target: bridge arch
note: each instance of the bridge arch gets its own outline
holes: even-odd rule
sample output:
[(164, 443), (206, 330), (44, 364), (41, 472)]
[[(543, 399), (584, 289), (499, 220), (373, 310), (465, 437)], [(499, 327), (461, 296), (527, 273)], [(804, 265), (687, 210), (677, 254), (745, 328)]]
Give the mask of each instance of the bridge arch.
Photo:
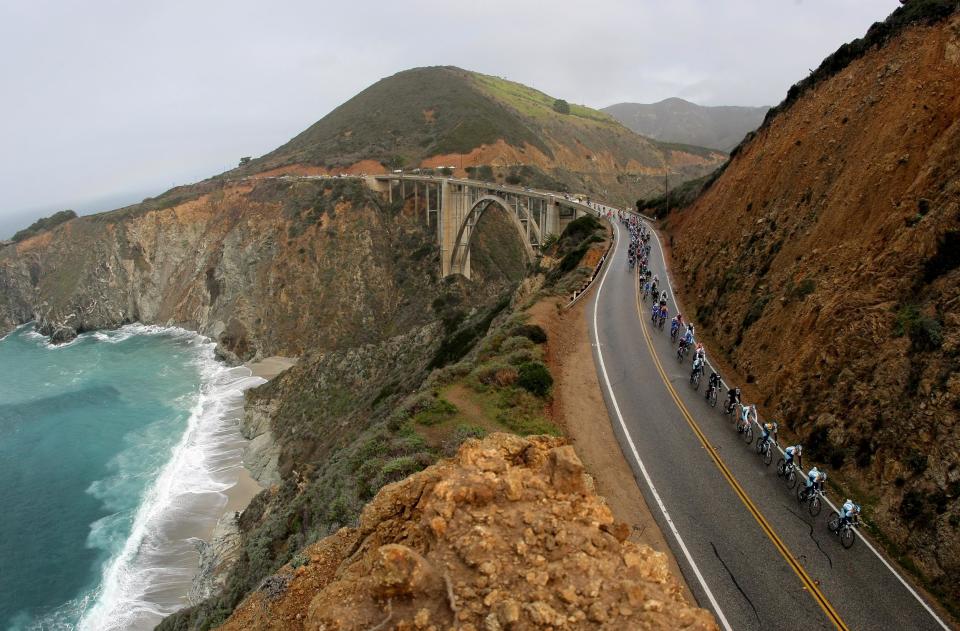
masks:
[(506, 199), (497, 195), (485, 194), (474, 201), (458, 227), (455, 240), (450, 253), (450, 274), (457, 273), (470, 277), (470, 248), (475, 228), (483, 214), (493, 205), (501, 207), (519, 233), (528, 261), (532, 263), (536, 257), (534, 246), (539, 247), (543, 240), (540, 227), (527, 206), (521, 203), (520, 199), (515, 199), (512, 204)]

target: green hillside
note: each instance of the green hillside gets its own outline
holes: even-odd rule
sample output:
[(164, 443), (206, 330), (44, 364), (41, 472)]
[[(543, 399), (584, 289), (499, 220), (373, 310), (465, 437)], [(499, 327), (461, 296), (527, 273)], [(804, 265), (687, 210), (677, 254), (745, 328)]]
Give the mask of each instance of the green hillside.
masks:
[[(721, 153), (695, 148), (677, 157), (678, 147), (664, 147), (629, 130), (607, 114), (559, 99), (518, 83), (449, 66), (410, 69), (385, 78), (367, 88), (279, 148), (238, 170), (250, 174), (291, 165), (306, 165), (338, 170), (371, 159), (386, 168), (414, 167), (434, 156), (465, 154), (486, 146), (483, 162), (464, 162), (464, 166), (527, 166), (577, 189), (630, 193), (646, 188), (648, 171), (683, 163), (684, 168), (670, 171), (684, 179), (705, 174), (724, 161)], [(504, 178), (509, 172), (496, 172), (496, 177)], [(696, 162), (691, 173), (689, 156)]]

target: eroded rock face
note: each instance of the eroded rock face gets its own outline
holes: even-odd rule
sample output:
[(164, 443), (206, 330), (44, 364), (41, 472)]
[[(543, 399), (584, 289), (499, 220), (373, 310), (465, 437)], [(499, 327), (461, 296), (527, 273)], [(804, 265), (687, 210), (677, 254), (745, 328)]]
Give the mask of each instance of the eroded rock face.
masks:
[(290, 577), (283, 594), (269, 598), (258, 592), (243, 602), (223, 629), (303, 629), (313, 631), (342, 631), (374, 628), (420, 630), (457, 628), (490, 631), (517, 629), (716, 629), (710, 613), (685, 603), (676, 579), (669, 574), (664, 554), (626, 540), (627, 529), (616, 523), (603, 499), (591, 493), (592, 485), (572, 447), (561, 439), (494, 434), (482, 441), (466, 441), (457, 456), (385, 488), (366, 506), (357, 529), (345, 529), (305, 550), (306, 566), (282, 568), (281, 575)]
[(828, 466), (834, 479), (852, 481), (869, 517), (947, 598), (960, 603), (960, 382), (960, 258), (960, 14), (935, 24), (910, 27), (803, 94), (740, 149), (720, 178), (690, 207), (668, 219), (677, 287), (685, 292), (684, 312), (696, 312), (697, 330), (712, 338), (713, 350), (739, 373), (746, 400), (759, 402), (761, 413), (776, 418), (805, 445), (804, 459)]

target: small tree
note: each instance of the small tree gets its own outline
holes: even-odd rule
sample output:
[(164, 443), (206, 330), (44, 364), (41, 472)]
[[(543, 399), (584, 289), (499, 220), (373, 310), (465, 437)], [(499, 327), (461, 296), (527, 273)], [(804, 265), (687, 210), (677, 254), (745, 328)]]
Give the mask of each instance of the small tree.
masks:
[(553, 109), (558, 112), (562, 114), (570, 114), (570, 107), (568, 102), (562, 99), (556, 99), (553, 104)]
[(246, 157), (241, 157), (239, 162), (239, 166), (244, 166), (250, 163), (252, 157), (248, 156), (244, 156)]

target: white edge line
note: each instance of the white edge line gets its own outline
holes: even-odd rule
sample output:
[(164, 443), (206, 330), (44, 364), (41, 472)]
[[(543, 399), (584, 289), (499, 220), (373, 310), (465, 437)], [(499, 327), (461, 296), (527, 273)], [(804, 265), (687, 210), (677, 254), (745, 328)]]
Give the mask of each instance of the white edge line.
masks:
[[(951, 631), (951, 627), (944, 622), (931, 607), (869, 541), (859, 530), (854, 529), (855, 533), (868, 548), (922, 606), (945, 631)], [(649, 231), (657, 241), (659, 251), (665, 272), (665, 276), (674, 304), (679, 308), (670, 280), (670, 275), (663, 251), (662, 244), (655, 230), (651, 225)], [(835, 512), (839, 513), (839, 509), (823, 494), (823, 499), (831, 508)], [(757, 413), (753, 421), (758, 429), (762, 429)], [(785, 459), (785, 451), (776, 443), (776, 448)], [(706, 364), (715, 372), (714, 366), (707, 359)], [(723, 387), (728, 388), (728, 384), (721, 379)], [(601, 282), (600, 289), (603, 283)], [(597, 295), (599, 296), (599, 289)]]
[[(681, 536), (651, 479), (639, 455), (638, 451), (626, 425), (611, 385), (605, 365), (599, 339), (597, 320), (598, 306), (606, 278), (611, 267), (609, 264), (605, 269), (595, 296), (593, 319), (594, 337), (601, 371), (608, 393), (621, 428), (625, 435), (630, 447), (632, 456), (638, 465), (646, 483), (672, 533), (705, 592), (713, 608), (723, 627), (728, 631), (732, 629)], [(615, 238), (615, 246), (613, 258), (619, 249), (620, 238)], [(615, 228), (619, 236), (619, 228), (616, 223), (611, 221)]]

